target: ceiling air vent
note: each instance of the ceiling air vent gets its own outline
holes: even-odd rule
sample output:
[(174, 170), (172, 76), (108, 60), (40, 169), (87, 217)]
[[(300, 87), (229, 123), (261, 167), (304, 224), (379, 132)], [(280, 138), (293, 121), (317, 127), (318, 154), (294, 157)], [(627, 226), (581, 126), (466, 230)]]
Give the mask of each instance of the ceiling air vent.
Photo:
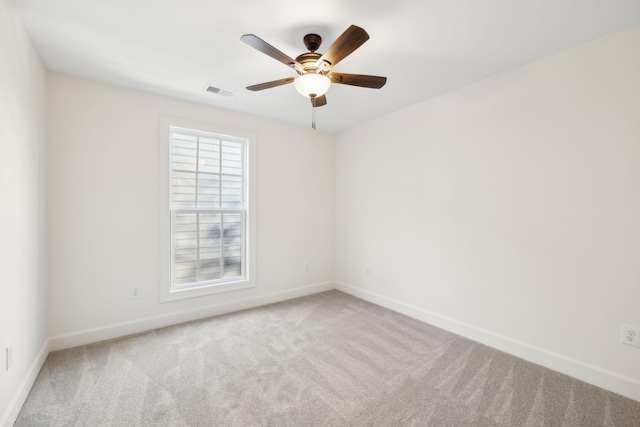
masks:
[(204, 91), (214, 94), (229, 97), (233, 95), (234, 93), (233, 91), (219, 88), (209, 84), (205, 84)]

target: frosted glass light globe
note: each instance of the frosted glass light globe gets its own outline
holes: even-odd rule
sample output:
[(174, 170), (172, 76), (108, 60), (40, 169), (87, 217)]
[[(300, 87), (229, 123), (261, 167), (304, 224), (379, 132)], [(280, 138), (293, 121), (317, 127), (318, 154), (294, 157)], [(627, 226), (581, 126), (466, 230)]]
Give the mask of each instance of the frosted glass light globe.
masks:
[(294, 85), (298, 92), (304, 96), (311, 98), (315, 97), (319, 97), (325, 94), (331, 85), (331, 80), (327, 76), (320, 74), (305, 74), (295, 78)]

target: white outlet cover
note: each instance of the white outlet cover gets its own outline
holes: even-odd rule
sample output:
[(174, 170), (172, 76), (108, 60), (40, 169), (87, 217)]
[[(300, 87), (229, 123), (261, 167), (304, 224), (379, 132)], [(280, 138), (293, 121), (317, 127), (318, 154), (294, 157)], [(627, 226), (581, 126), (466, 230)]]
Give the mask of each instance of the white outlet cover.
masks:
[(640, 328), (630, 325), (623, 324), (621, 331), (621, 342), (624, 344), (640, 348)]

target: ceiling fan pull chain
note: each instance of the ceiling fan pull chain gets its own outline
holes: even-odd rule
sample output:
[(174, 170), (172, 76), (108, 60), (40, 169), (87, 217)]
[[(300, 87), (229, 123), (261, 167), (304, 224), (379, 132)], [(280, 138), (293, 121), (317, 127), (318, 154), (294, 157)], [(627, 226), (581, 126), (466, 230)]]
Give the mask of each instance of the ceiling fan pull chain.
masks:
[(314, 105), (312, 108), (312, 129), (316, 130), (316, 108)]

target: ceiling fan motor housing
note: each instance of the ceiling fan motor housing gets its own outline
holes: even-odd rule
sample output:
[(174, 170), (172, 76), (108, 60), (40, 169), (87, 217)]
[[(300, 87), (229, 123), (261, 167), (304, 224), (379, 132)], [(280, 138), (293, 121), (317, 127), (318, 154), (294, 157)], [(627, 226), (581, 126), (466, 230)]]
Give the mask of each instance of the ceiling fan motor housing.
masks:
[[(321, 54), (313, 52), (307, 52), (309, 53), (304, 53), (300, 55), (296, 58), (296, 62), (298, 62), (303, 68), (305, 73), (317, 73), (317, 63), (321, 56)], [(299, 74), (304, 74), (303, 72)]]

